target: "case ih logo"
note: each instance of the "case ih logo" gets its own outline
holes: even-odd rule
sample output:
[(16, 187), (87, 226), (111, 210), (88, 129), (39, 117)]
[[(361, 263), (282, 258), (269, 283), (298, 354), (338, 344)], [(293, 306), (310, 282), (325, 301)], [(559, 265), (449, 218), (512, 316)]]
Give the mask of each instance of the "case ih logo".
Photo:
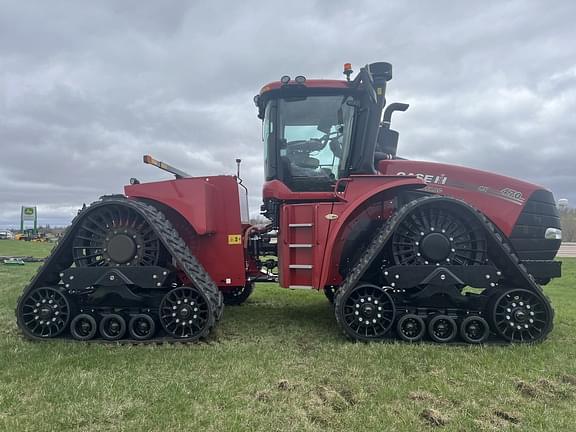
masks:
[(401, 171), (396, 173), (396, 175), (403, 176), (415, 176), (420, 179), (429, 184), (433, 184), (444, 185), (447, 183), (448, 177), (443, 175), (435, 175), (420, 173), (408, 173)]

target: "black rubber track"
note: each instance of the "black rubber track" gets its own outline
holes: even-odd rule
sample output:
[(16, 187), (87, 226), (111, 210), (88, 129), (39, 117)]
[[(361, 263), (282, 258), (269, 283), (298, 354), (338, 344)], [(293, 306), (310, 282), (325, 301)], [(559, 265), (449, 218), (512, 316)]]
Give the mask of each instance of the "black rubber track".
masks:
[[(82, 219), (92, 211), (103, 206), (113, 204), (128, 207), (140, 214), (153, 229), (167, 251), (176, 262), (178, 268), (185, 273), (195, 286), (206, 294), (211, 304), (213, 318), (202, 334), (190, 339), (178, 339), (170, 337), (155, 338), (142, 341), (132, 339), (115, 342), (134, 344), (146, 344), (168, 342), (192, 342), (200, 338), (206, 338), (218, 320), (222, 317), (224, 304), (222, 294), (212, 279), (200, 263), (190, 252), (186, 244), (179, 235), (174, 227), (161, 211), (149, 204), (124, 197), (120, 195), (103, 197), (80, 211), (66, 231), (63, 237), (52, 250), (50, 255), (38, 269), (18, 300), (16, 308), (17, 323), (24, 336), (32, 340), (47, 340), (29, 334), (23, 327), (18, 314), (20, 303), (31, 290), (43, 286), (57, 287), (60, 280), (60, 272), (70, 267), (73, 261), (71, 247), (74, 236), (79, 228)], [(93, 342), (111, 342), (98, 339)]]
[[(495, 227), (482, 213), (463, 201), (455, 198), (436, 195), (431, 195), (419, 198), (409, 202), (403, 206), (380, 228), (376, 231), (371, 241), (350, 271), (336, 294), (335, 301), (335, 310), (338, 311), (346, 294), (356, 286), (374, 261), (380, 254), (404, 218), (418, 207), (426, 205), (453, 205), (466, 212), (484, 228), (488, 245), (489, 257), (502, 272), (508, 286), (512, 286), (529, 290), (537, 294), (551, 307), (551, 323), (547, 335), (553, 330), (554, 311), (548, 298), (544, 294), (542, 288), (538, 285), (514, 252), (509, 244)], [(336, 319), (343, 333), (349, 338), (351, 337), (343, 329), (343, 324), (337, 312)], [(536, 342), (546, 339), (546, 335)]]

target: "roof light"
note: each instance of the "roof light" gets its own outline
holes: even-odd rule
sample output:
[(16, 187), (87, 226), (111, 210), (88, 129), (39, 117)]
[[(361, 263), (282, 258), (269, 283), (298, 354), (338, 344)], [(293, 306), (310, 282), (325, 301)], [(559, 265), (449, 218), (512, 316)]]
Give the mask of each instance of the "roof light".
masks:
[(282, 84), (286, 85), (287, 84), (289, 83), (291, 79), (290, 76), (286, 75), (282, 76), (280, 80)]
[(305, 77), (300, 75), (301, 76), (296, 76), (295, 79), (296, 83), (299, 84), (304, 84), (306, 82), (306, 78)]
[(347, 81), (350, 81), (350, 76), (353, 72), (351, 63), (345, 63), (344, 66), (344, 70), (343, 72), (345, 76), (346, 74)]

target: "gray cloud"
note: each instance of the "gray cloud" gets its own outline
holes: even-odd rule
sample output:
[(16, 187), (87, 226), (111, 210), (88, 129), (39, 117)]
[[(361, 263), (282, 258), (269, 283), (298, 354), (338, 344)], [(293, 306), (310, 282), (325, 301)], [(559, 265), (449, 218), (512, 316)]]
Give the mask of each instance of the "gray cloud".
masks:
[(569, 0), (547, 3), (531, 1), (455, 2), (315, 1), (296, 5), (283, 2), (205, 2), (198, 4), (186, 1), (13, 2), (0, 1), (0, 227), (17, 225), (20, 204), (38, 204), (41, 223), (66, 224), (81, 205), (103, 194), (120, 192), (130, 176), (146, 180), (166, 178), (161, 172), (141, 164), (141, 154), (149, 153), (196, 175), (235, 173), (234, 159), (241, 156), (253, 212), (257, 213), (263, 176), (260, 127), (251, 98), (264, 84), (284, 74), (328, 78), (341, 76), (341, 64), (349, 60), (358, 68), (361, 64), (381, 60), (393, 62), (395, 76), (389, 87), (389, 100), (410, 102), (410, 111), (396, 116), (394, 127), (401, 131), (401, 153), (408, 158), (443, 161), (489, 170), (535, 182), (576, 203), (575, 177), (576, 93), (575, 4)]

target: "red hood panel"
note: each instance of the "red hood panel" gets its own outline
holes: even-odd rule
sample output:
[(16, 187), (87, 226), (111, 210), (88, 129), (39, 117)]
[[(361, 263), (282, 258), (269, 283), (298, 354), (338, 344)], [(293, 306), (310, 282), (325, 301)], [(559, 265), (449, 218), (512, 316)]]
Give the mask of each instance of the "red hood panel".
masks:
[(429, 192), (459, 198), (464, 200), (481, 211), (491, 219), (506, 235), (510, 234), (526, 202), (535, 190), (544, 189), (539, 186), (505, 176), (474, 169), (453, 165), (439, 163), (405, 160), (386, 160), (379, 163), (378, 167), (380, 172), (387, 175), (414, 175), (428, 183), (424, 190)]

